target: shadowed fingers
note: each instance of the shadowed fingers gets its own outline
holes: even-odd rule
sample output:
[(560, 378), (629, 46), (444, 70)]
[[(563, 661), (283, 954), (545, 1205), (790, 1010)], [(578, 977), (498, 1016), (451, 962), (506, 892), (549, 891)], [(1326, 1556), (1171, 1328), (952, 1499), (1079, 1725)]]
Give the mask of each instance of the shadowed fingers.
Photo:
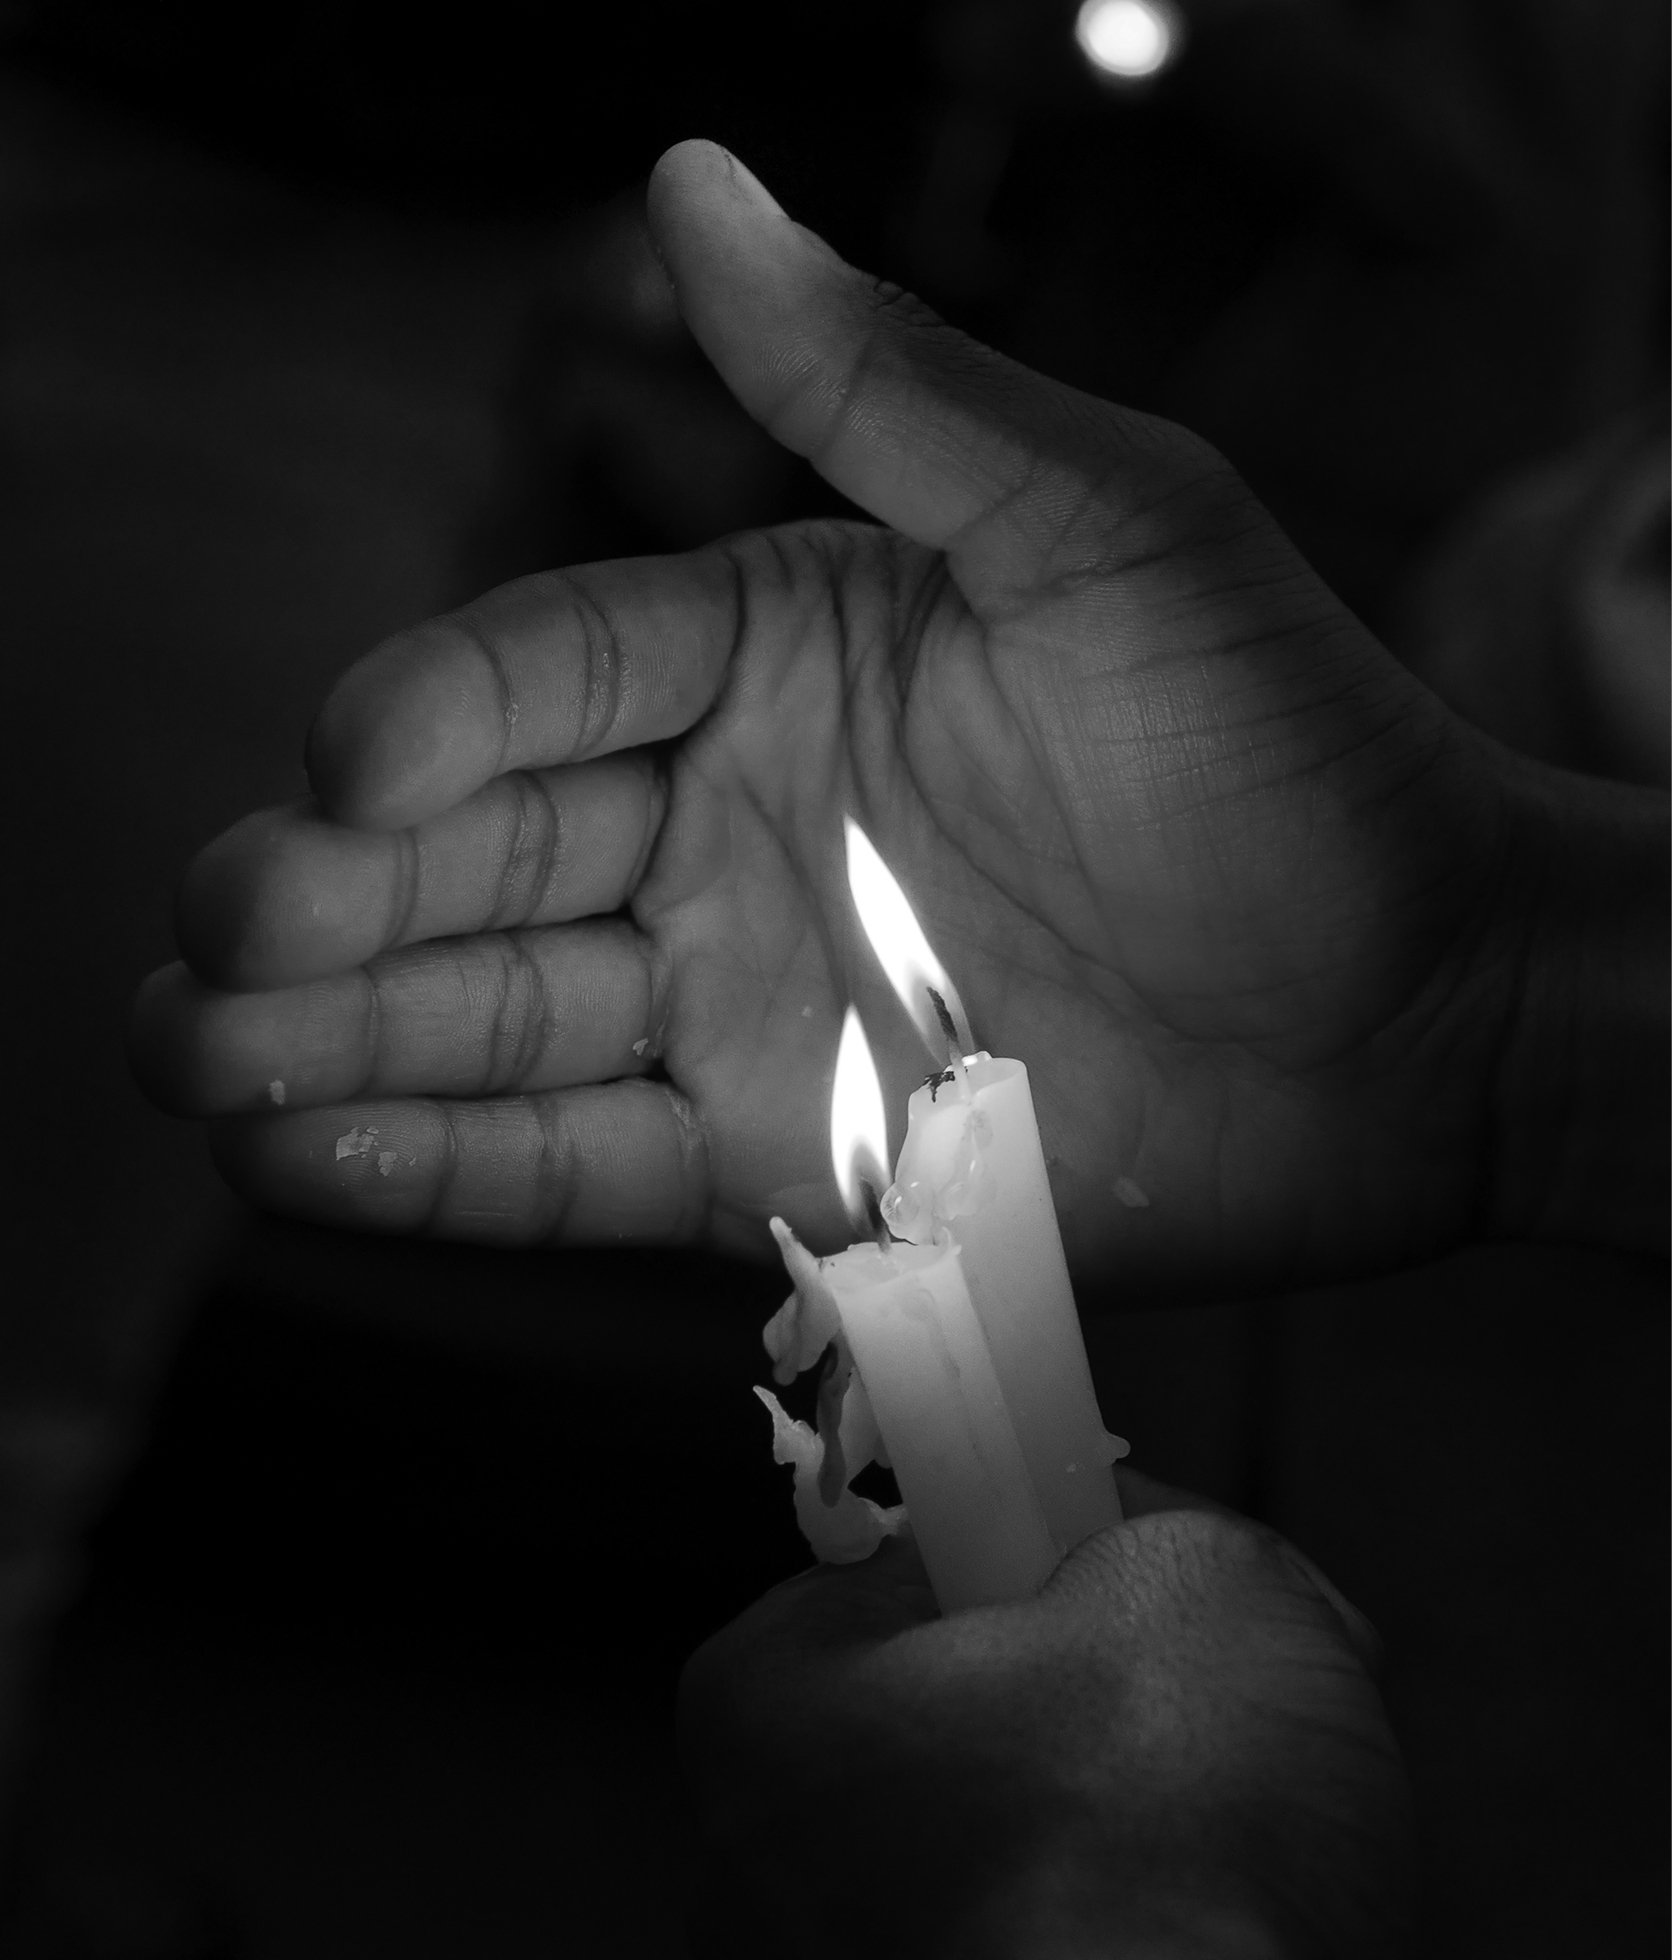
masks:
[(156, 1099), (182, 1114), (215, 1115), (275, 1107), (309, 1108), (363, 1096), (488, 1096), (544, 1090), (642, 1073), (656, 1064), (662, 990), (648, 941), (623, 920), (590, 920), (576, 925), (436, 941), (381, 956), (364, 967), (279, 991), (233, 994), (207, 988), (178, 963), (151, 976), (136, 1002), (130, 1043), (136, 1072)]
[(660, 773), (650, 757), (639, 753), (594, 763), (502, 775), (452, 809), (408, 830), (358, 830), (329, 821), (311, 803), (253, 813), (201, 852), (183, 882), (177, 910), (179, 944), (194, 973), (217, 987), (275, 989), (358, 966), (389, 948), (460, 934), (558, 923), (618, 909), (633, 891), (655, 844), (665, 803)]
[(709, 1216), (709, 1172), (705, 1140), (683, 1097), (667, 1082), (628, 1081), (485, 1102), (425, 1100), (363, 1103), (315, 1111), (222, 1121), (211, 1128), (216, 1163), (233, 1187), (264, 1208), (323, 1223), (364, 1230), (415, 1233), (514, 1247), (621, 1243), (684, 1244), (701, 1238)]

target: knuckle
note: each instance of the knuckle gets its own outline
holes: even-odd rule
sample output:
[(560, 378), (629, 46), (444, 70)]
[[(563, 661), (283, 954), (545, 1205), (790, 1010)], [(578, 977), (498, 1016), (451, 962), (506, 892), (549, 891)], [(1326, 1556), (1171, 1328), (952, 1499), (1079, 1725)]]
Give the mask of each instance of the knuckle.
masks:
[(650, 867), (653, 855), (661, 835), (670, 800), (669, 764), (660, 756), (640, 756), (635, 763), (644, 779), (642, 834), (626, 883), (629, 893), (637, 892)]
[(604, 745), (619, 720), (623, 704), (624, 658), (621, 636), (610, 613), (582, 581), (571, 579), (568, 587), (580, 640), (581, 678), (576, 739), (571, 753), (574, 759), (586, 757)]
[(538, 1134), (538, 1159), (535, 1170), (533, 1200), (535, 1215), (533, 1236), (538, 1243), (555, 1243), (564, 1240), (577, 1200), (581, 1180), (579, 1176), (579, 1147), (566, 1098), (549, 1095), (535, 1099), (533, 1106)]
[(496, 632), (469, 608), (445, 622), (432, 623), (445, 627), (450, 634), (455, 634), (485, 666), (498, 708), (500, 727), (498, 755), (493, 773), (498, 774), (504, 767), (520, 712), (520, 707), (512, 666)]
[(711, 1224), (712, 1192), (709, 1137), (690, 1100), (669, 1082), (646, 1085), (665, 1095), (676, 1137), (681, 1197), (667, 1237), (675, 1244), (696, 1241)]
[(389, 924), (384, 941), (385, 947), (400, 947), (410, 940), (421, 894), (420, 855), (414, 830), (410, 828), (395, 833), (392, 845), (394, 856), (392, 874)]
[(460, 1133), (458, 1113), (447, 1101), (440, 1101), (431, 1105), (437, 1117), (437, 1159), (428, 1185), (427, 1202), (417, 1230), (424, 1236), (450, 1236), (454, 1197), (465, 1155), (464, 1143)]
[(560, 807), (541, 773), (521, 770), (503, 780), (512, 801), (512, 830), (499, 871), (487, 922), (491, 931), (527, 923), (538, 911), (562, 864), (567, 832)]
[(362, 1061), (361, 1079), (355, 1093), (364, 1094), (376, 1086), (382, 1070), (382, 1047), (386, 1020), (382, 978), (378, 965), (374, 963), (360, 969), (363, 983), (362, 1020), (360, 1037)]
[(503, 932), (489, 941), (495, 965), (487, 1044), (485, 1092), (502, 1095), (516, 1088), (531, 1075), (546, 1047), (550, 1034), (551, 1010), (544, 973), (521, 935)]

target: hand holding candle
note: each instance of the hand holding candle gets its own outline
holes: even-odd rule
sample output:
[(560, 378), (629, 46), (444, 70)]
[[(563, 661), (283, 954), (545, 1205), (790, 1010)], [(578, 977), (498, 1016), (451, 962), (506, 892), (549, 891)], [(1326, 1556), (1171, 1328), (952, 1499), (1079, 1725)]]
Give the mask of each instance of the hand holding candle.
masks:
[(1334, 1960), (1410, 1960), (1413, 1860), (1407, 1780), (1370, 1673), (1377, 1637), (1320, 1573), (1275, 1535), (1123, 1470), (1126, 1523), (1068, 1555), (1036, 1599), (945, 1620), (936, 1617), (910, 1546), (891, 1543), (869, 1564), (807, 1573), (774, 1589), (698, 1652), (681, 1682), (681, 1757), (711, 1881), (695, 1926), (716, 1954), (778, 1950), (793, 1924), (799, 1953), (918, 1960), (932, 1954), (1310, 1956)]

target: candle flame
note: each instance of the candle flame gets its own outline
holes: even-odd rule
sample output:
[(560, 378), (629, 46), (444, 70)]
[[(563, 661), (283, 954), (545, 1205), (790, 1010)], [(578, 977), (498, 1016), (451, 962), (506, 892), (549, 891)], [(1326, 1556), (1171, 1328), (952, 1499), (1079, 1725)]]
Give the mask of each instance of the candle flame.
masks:
[(947, 1057), (948, 1045), (930, 991), (941, 997), (953, 1022), (962, 1054), (975, 1049), (970, 1025), (955, 987), (932, 951), (903, 891), (859, 825), (845, 816), (845, 838), (849, 884), (858, 915), (873, 950), (931, 1055), (941, 1064)]
[(852, 1004), (844, 1017), (832, 1094), (830, 1135), (834, 1174), (848, 1215), (859, 1233), (870, 1235), (873, 1229), (862, 1185), (863, 1178), (872, 1186), (875, 1207), (890, 1181), (884, 1167), (889, 1153), (881, 1085), (860, 1018)]

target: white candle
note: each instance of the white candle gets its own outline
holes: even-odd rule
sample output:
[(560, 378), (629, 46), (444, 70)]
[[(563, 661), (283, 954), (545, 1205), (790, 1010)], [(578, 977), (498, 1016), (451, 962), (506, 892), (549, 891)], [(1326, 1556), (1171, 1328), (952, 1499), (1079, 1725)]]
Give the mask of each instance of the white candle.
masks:
[[(1031, 1596), (1060, 1557), (1033, 1488), (1012, 1422), (961, 1272), (960, 1254), (946, 1233), (926, 1245), (862, 1243), (818, 1262), (778, 1219), (773, 1226), (798, 1294), (792, 1313), (806, 1331), (799, 1342), (783, 1317), (784, 1353), (806, 1352), (827, 1328), (839, 1326), (868, 1401), (939, 1605), (944, 1612)], [(846, 1476), (863, 1466), (846, 1462)]]
[(1123, 1516), (1109, 1466), (1127, 1447), (1105, 1431), (1096, 1399), (1053, 1205), (1025, 1068), (1022, 1062), (979, 1054), (966, 1060), (966, 1081), (921, 1087), (909, 1100), (909, 1129), (882, 1212), (892, 1230), (906, 1240), (928, 1245), (947, 1232), (962, 1253), (965, 1282), (1049, 1529), (1063, 1550)]
[(867, 938), (932, 1057), (951, 1061), (953, 1079), (918, 1089), (910, 1100), (908, 1134), (897, 1164), (895, 1185), (884, 1200), (886, 1221), (904, 1239), (929, 1244), (944, 1227), (961, 1250), (966, 1283), (1040, 1501), (1055, 1539), (1064, 1550), (1122, 1516), (1110, 1465), (1127, 1447), (1107, 1434), (1099, 1413), (1054, 1210), (1025, 1066), (1019, 1061), (964, 1054), (973, 1045), (963, 1005), (896, 881), (858, 825), (845, 818), (846, 861), (851, 892)]

